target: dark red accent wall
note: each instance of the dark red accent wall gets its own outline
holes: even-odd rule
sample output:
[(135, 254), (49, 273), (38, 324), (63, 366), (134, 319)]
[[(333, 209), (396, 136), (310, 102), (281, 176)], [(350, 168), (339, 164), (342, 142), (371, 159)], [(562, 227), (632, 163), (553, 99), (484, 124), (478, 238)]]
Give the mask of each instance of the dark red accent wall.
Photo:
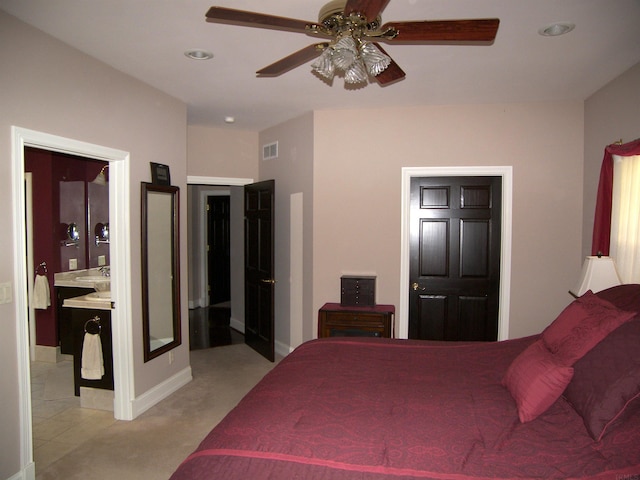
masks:
[(54, 272), (60, 271), (59, 259), (56, 251), (52, 247), (50, 239), (58, 238), (57, 218), (54, 214), (58, 209), (57, 195), (53, 195), (52, 152), (45, 151), (29, 148), (25, 148), (25, 171), (32, 173), (33, 236), (34, 240), (33, 249), (33, 263), (36, 267), (42, 262), (46, 262), (47, 268), (47, 276), (52, 294), (52, 305), (47, 310), (35, 310), (36, 326), (36, 344), (40, 345), (57, 346), (57, 325), (55, 299), (53, 294), (54, 290)]
[[(25, 147), (25, 172), (32, 172), (33, 232), (33, 263), (36, 268), (41, 262), (46, 262), (51, 296), (51, 305), (47, 310), (36, 309), (36, 345), (55, 346), (59, 345), (56, 299), (54, 285), (54, 273), (69, 271), (68, 264), (62, 265), (60, 241), (66, 237), (65, 226), (60, 223), (60, 182), (73, 181), (91, 182), (107, 162), (92, 160), (30, 147)], [(78, 260), (78, 269), (88, 268), (87, 253), (84, 258)], [(86, 192), (81, 198), (67, 199), (74, 202), (80, 202), (87, 205)], [(86, 222), (86, 214), (84, 219), (77, 220)]]

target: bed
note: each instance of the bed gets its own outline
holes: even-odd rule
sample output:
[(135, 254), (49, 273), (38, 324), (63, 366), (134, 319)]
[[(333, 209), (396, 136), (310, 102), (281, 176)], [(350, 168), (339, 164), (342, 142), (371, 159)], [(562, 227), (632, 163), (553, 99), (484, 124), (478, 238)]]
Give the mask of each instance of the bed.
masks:
[(640, 480), (640, 285), (625, 285), (577, 299), (540, 335), (492, 343), (449, 343), (388, 339), (327, 338), (309, 341), (296, 349), (267, 374), (211, 432), (173, 474), (170, 480), (265, 479), (379, 480), (384, 479), (561, 479), (609, 478), (619, 480)]

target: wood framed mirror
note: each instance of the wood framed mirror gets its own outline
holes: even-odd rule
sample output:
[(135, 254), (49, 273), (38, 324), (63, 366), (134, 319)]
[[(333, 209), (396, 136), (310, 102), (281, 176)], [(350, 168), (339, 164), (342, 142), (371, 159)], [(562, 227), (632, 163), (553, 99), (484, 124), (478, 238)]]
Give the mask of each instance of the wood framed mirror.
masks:
[(176, 347), (181, 344), (180, 289), (179, 268), (179, 188), (174, 186), (165, 186), (141, 182), (142, 256), (142, 289), (144, 360), (146, 362)]

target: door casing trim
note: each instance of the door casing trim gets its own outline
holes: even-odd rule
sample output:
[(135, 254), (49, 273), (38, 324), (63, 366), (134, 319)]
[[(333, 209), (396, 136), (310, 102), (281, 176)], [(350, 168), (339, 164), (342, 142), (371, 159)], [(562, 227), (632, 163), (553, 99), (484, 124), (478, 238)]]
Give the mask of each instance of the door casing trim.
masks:
[(502, 180), (501, 244), (500, 284), (499, 291), (498, 341), (509, 339), (510, 282), (511, 274), (512, 211), (513, 183), (513, 166), (456, 166), (454, 167), (402, 167), (401, 206), (401, 222), (400, 299), (398, 313), (397, 332), (397, 338), (408, 338), (409, 304), (409, 287), (410, 239), (409, 235), (410, 225), (410, 182), (413, 177), (475, 176), (500, 176)]
[(24, 202), (24, 147), (29, 146), (91, 158), (108, 161), (110, 169), (109, 196), (109, 210), (113, 218), (112, 223), (119, 226), (113, 230), (111, 241), (112, 294), (118, 308), (112, 310), (114, 379), (114, 418), (121, 420), (133, 420), (133, 349), (131, 335), (131, 309), (130, 286), (131, 271), (129, 217), (130, 206), (129, 177), (129, 152), (27, 129), (12, 125), (12, 179), (13, 239), (16, 331), (18, 356), (18, 386), (20, 401), (20, 462), (25, 471), (33, 472), (33, 460), (30, 373), (29, 336), (27, 321), (28, 317), (25, 207)]

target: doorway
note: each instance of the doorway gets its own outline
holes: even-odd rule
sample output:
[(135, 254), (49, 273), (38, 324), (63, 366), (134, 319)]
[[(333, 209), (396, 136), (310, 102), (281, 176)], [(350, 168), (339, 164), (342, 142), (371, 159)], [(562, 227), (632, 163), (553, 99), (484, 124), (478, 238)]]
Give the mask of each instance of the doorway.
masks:
[(221, 306), (221, 304), (230, 303), (230, 195), (209, 195), (207, 199), (207, 205), (206, 209), (207, 215), (207, 286), (209, 301), (209, 306)]
[(128, 280), (131, 276), (130, 255), (130, 234), (127, 227), (130, 194), (128, 186), (129, 153), (123, 151), (13, 126), (12, 131), (12, 191), (15, 303), (15, 313), (18, 349), (18, 371), (20, 399), (20, 464), (33, 469), (33, 431), (31, 415), (30, 356), (28, 316), (28, 284), (25, 198), (24, 147), (32, 147), (106, 161), (110, 165), (109, 206), (112, 223), (120, 226), (110, 234), (110, 249), (112, 272), (112, 297), (117, 306), (112, 312), (114, 355), (114, 418), (122, 420), (133, 420), (132, 388), (131, 373), (133, 369), (133, 360), (130, 347), (131, 325), (131, 306)]
[[(254, 179), (211, 177), (187, 177), (188, 211), (189, 292), (190, 347), (192, 350), (230, 344), (244, 343), (244, 314), (243, 231), (243, 185), (252, 183)], [(210, 274), (208, 240), (208, 216), (207, 207), (212, 197), (219, 198), (229, 197), (229, 282), (227, 302), (217, 305), (218, 295), (211, 299), (213, 292), (208, 288)]]
[(511, 166), (489, 166), (485, 167), (406, 167), (402, 169), (401, 206), (401, 216), (402, 220), (401, 231), (400, 299), (398, 313), (398, 338), (408, 338), (409, 332), (409, 313), (410, 305), (409, 301), (411, 284), (410, 279), (410, 205), (411, 179), (415, 177), (450, 177), (461, 176), (474, 177), (494, 176), (500, 177), (502, 184), (502, 193), (501, 197), (502, 209), (501, 215), (500, 261), (497, 340), (504, 340), (509, 338), (509, 319), (511, 255), (512, 205), (512, 196), (513, 174)]
[[(189, 268), (190, 296), (189, 302), (190, 316), (194, 310), (208, 304), (208, 293), (206, 289), (207, 281), (206, 222), (205, 207), (200, 211), (193, 207), (199, 205), (207, 205), (208, 190), (229, 188), (231, 197), (230, 209), (231, 225), (230, 243), (231, 247), (230, 258), (231, 270), (230, 279), (231, 315), (230, 324), (231, 328), (245, 335), (246, 331), (245, 278), (245, 258), (244, 244), (245, 240), (244, 223), (245, 186), (252, 184), (254, 179), (209, 177), (193, 177), (187, 176), (187, 182), (189, 189), (190, 210), (188, 227), (190, 242)], [(272, 301), (266, 303), (269, 310), (273, 310)], [(208, 327), (203, 320), (200, 328)], [(268, 283), (272, 290), (274, 281)], [(234, 228), (234, 218), (238, 220)], [(273, 344), (268, 349), (273, 352)], [(209, 345), (204, 341), (204, 348)], [(273, 322), (273, 314), (270, 321)]]

